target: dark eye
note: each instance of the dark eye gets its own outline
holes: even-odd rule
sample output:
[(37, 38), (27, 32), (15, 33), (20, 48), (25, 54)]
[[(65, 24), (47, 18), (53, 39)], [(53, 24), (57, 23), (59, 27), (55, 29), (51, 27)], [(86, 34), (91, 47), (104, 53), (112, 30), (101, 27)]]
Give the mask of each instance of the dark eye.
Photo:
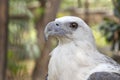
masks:
[(71, 22), (70, 24), (70, 28), (77, 29), (78, 25), (76, 22)]
[(58, 22), (57, 24), (56, 22), (56, 26), (59, 26)]

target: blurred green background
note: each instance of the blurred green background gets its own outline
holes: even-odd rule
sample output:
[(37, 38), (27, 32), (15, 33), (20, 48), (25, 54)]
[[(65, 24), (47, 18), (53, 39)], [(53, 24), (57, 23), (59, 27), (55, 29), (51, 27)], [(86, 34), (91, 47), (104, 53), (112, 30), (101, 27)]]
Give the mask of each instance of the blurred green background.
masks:
[[(1, 58), (0, 62), (1, 70), (4, 69), (3, 71), (0, 71), (0, 80), (44, 80), (47, 73), (47, 67), (49, 59), (49, 52), (55, 47), (57, 42), (53, 39), (46, 42), (45, 42), (44, 38), (44, 34), (43, 34), (45, 26), (48, 22), (53, 20), (57, 17), (68, 16), (68, 15), (77, 16), (83, 19), (92, 28), (94, 36), (95, 37), (97, 46), (99, 51), (106, 55), (110, 56), (111, 57), (117, 61), (120, 62), (119, 58), (120, 54), (120, 4), (120, 0), (0, 0), (0, 22), (1, 20), (0, 27), (1, 30), (0, 35), (6, 34), (5, 35), (5, 36), (0, 37), (1, 41), (0, 44), (4, 43), (6, 44), (0, 45), (0, 55), (3, 55), (3, 59)], [(2, 21), (3, 21), (5, 20), (7, 25), (2, 25)], [(5, 31), (3, 33), (2, 31), (5, 27)], [(7, 15), (2, 15), (2, 14), (6, 14)]]

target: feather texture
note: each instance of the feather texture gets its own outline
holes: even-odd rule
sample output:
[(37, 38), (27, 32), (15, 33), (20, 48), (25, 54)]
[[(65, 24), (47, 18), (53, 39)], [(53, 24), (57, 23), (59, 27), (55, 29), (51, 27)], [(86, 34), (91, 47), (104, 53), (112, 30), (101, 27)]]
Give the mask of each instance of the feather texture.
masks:
[[(98, 72), (114, 72), (120, 74), (120, 68), (119, 64), (118, 64), (113, 60), (111, 58), (107, 57), (99, 52), (96, 47), (94, 38), (91, 30), (87, 24), (81, 19), (77, 17), (67, 16), (65, 17), (59, 18), (54, 21), (54, 24), (59, 23), (60, 26), (54, 26), (53, 31), (49, 32), (48, 32), (47, 28), (49, 28), (52, 26), (47, 25), (45, 32), (48, 35), (52, 33), (52, 36), (55, 35), (59, 41), (58, 45), (57, 46), (50, 54), (51, 57), (49, 62), (48, 71), (48, 80), (90, 80), (89, 78), (91, 74)], [(72, 30), (69, 26), (69, 25), (71, 22), (75, 22), (78, 24), (78, 28), (76, 30)], [(54, 31), (56, 27), (62, 28), (60, 29), (63, 30), (68, 33), (64, 33), (62, 36), (58, 34), (59, 30), (58, 32), (54, 32)]]

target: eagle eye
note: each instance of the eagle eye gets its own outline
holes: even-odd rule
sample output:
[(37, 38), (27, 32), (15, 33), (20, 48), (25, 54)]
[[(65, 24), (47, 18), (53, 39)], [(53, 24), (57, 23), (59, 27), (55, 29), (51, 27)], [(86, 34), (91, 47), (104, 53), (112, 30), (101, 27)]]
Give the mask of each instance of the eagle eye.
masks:
[(75, 29), (77, 29), (78, 25), (76, 22), (71, 22), (70, 24), (70, 28)]
[(58, 22), (57, 24), (56, 22), (56, 26), (59, 26)]

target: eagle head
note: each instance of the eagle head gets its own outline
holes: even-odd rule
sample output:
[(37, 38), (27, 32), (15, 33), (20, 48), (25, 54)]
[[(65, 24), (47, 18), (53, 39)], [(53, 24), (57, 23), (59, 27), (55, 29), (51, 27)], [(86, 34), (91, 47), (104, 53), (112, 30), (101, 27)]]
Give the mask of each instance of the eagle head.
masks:
[(78, 41), (85, 41), (85, 40), (89, 41), (94, 42), (94, 40), (91, 29), (90, 28), (83, 20), (77, 17), (71, 16), (66, 16), (59, 18), (55, 19), (55, 21), (49, 22), (46, 27), (44, 33), (45, 33), (45, 37), (47, 40), (49, 36), (54, 37), (55, 37), (61, 42), (65, 42), (77, 40)]

